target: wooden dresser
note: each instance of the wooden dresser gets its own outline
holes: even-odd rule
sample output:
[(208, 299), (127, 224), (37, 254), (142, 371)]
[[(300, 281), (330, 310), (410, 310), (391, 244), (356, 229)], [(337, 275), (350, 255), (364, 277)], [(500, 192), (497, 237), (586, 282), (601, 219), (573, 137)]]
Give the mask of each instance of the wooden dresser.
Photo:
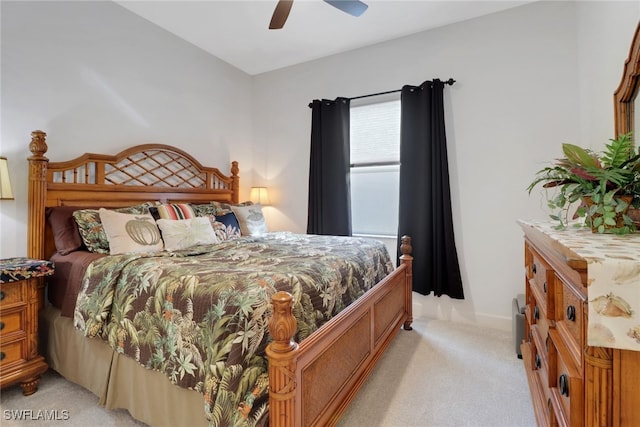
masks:
[[(525, 285), (526, 289), (525, 338), (521, 346), (522, 355), (531, 393), (534, 412), (539, 426), (640, 426), (640, 351), (620, 347), (640, 345), (627, 334), (629, 328), (626, 323), (622, 334), (600, 324), (588, 324), (590, 311), (596, 306), (601, 311), (604, 306), (602, 297), (596, 298), (588, 292), (596, 290), (590, 272), (595, 271), (595, 267), (589, 268), (589, 260), (598, 263), (607, 263), (606, 245), (593, 243), (594, 253), (582, 245), (592, 238), (590, 231), (565, 230), (575, 245), (565, 243), (561, 232), (555, 232), (550, 225), (519, 221), (525, 235)], [(622, 317), (619, 313), (604, 320), (615, 325), (620, 319), (640, 326), (640, 307)], [(636, 280), (630, 289), (640, 301), (640, 283)], [(610, 286), (618, 293), (620, 284), (611, 282)], [(577, 255), (584, 252), (594, 255), (594, 259)], [(598, 235), (595, 239), (606, 239), (613, 236)], [(640, 235), (631, 236), (640, 244)], [(598, 341), (603, 346), (587, 345)], [(580, 233), (576, 240), (570, 233)], [(635, 271), (640, 277), (640, 263)], [(626, 247), (623, 239), (620, 248)]]
[(44, 358), (38, 354), (38, 313), (43, 301), (42, 294), (44, 277), (53, 274), (53, 266), (51, 262), (22, 258), (0, 259), (0, 389), (20, 382), (24, 395), (29, 395), (36, 392), (40, 377), (48, 368)]

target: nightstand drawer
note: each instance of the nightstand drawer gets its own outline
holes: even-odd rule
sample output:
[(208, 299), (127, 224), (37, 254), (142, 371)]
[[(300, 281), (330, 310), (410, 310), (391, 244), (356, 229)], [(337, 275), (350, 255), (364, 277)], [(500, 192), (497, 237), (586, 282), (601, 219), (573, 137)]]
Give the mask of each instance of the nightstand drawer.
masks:
[(40, 375), (46, 371), (48, 367), (43, 357), (38, 354), (38, 313), (43, 304), (42, 297), (42, 290), (43, 281), (38, 279), (52, 275), (55, 269), (52, 262), (23, 257), (17, 258), (0, 259), (0, 389), (18, 384), (22, 387), (23, 394), (27, 396), (37, 391)]
[(21, 359), (22, 359), (24, 340), (23, 340), (0, 346), (0, 367), (3, 367)]
[(0, 309), (10, 305), (17, 303), (24, 302), (26, 298), (23, 291), (25, 282), (17, 282), (13, 283), (2, 284), (0, 288)]
[(4, 337), (17, 331), (25, 331), (24, 318), (24, 309), (19, 311), (8, 313), (2, 313), (2, 316), (0, 318), (0, 334)]

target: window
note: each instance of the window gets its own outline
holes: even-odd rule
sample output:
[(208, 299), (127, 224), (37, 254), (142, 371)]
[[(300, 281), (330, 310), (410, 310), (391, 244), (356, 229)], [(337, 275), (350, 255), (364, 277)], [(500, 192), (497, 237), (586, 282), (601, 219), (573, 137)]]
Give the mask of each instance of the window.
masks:
[(398, 225), (399, 184), (400, 114), (400, 99), (368, 104), (352, 105), (350, 112), (351, 199), (352, 219), (353, 235), (388, 236), (396, 236)]

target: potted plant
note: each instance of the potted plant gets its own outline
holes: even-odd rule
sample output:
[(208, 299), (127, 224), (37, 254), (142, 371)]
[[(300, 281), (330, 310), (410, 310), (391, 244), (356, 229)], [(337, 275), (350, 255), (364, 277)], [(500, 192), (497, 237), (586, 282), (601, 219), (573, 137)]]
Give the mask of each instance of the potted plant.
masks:
[(584, 224), (591, 227), (594, 232), (604, 233), (627, 234), (636, 231), (636, 225), (626, 213), (630, 205), (640, 205), (640, 152), (636, 152), (631, 134), (629, 133), (610, 140), (601, 154), (572, 144), (563, 144), (562, 147), (565, 157), (557, 160), (552, 166), (546, 167), (537, 172), (528, 189), (529, 194), (538, 184), (542, 184), (543, 188), (557, 188), (556, 195), (548, 200), (548, 206), (552, 211), (551, 218), (558, 221), (558, 228), (564, 228), (568, 225), (570, 207), (577, 202), (581, 202), (573, 217), (585, 218)]

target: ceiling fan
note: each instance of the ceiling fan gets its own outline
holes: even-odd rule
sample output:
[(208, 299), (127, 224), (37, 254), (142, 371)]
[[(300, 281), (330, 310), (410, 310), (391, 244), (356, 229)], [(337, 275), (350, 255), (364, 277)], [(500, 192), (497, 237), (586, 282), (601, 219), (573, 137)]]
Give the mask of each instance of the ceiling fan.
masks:
[[(322, 0), (327, 3), (346, 13), (357, 17), (363, 14), (367, 10), (368, 5), (358, 0)], [(292, 6), (294, 0), (279, 0), (273, 14), (270, 22), (269, 29), (280, 29), (284, 26)]]

